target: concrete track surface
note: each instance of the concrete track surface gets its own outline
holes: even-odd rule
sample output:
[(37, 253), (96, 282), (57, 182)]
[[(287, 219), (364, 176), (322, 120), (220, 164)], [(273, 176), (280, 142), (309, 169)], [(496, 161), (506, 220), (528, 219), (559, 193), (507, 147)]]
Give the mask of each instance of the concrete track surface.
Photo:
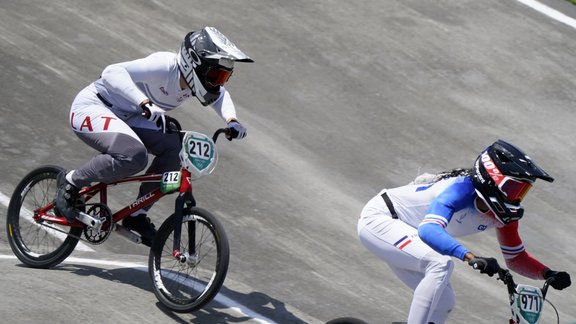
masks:
[[(553, 184), (538, 181), (525, 202), (527, 212), (520, 229), (529, 252), (553, 268), (570, 272), (576, 278), (575, 168), (576, 30), (515, 1), (488, 0), (432, 1), (401, 0), (323, 1), (219, 1), (144, 1), (0, 0), (0, 180), (2, 231), (0, 235), (0, 313), (12, 323), (262, 323), (323, 323), (336, 317), (353, 316), (374, 324), (405, 320), (412, 294), (384, 265), (360, 245), (356, 235), (356, 222), (363, 204), (384, 187), (403, 185), (421, 172), (471, 166), (478, 153), (499, 137), (520, 146), (557, 179)], [(218, 214), (228, 233), (231, 246), (230, 271), (219, 298), (194, 314), (174, 314), (157, 303), (145, 270), (147, 250), (116, 237), (88, 252), (79, 250), (54, 270), (34, 270), (23, 266), (11, 254), (4, 228), (7, 202), (19, 180), (42, 163), (74, 168), (94, 154), (68, 127), (68, 108), (76, 93), (98, 76), (107, 64), (138, 58), (159, 50), (176, 51), (185, 33), (209, 25), (217, 27), (255, 60), (255, 64), (239, 64), (228, 86), (249, 135), (244, 141), (220, 142), (220, 162), (213, 175), (194, 183), (199, 205)], [(458, 302), (448, 323), (503, 323), (508, 318), (507, 295), (501, 283), (477, 273), (459, 261), (452, 279)], [(187, 128), (209, 134), (223, 122), (194, 100), (172, 114)], [(563, 323), (576, 322), (576, 287), (561, 291), (550, 290), (549, 299), (557, 306)], [(495, 256), (504, 264), (493, 231), (460, 240), (478, 254)], [(168, 199), (154, 208), (151, 216), (158, 225), (171, 211), (173, 201)], [(133, 198), (133, 191), (117, 193), (113, 203)], [(553, 309), (547, 305), (544, 323), (554, 322)]]

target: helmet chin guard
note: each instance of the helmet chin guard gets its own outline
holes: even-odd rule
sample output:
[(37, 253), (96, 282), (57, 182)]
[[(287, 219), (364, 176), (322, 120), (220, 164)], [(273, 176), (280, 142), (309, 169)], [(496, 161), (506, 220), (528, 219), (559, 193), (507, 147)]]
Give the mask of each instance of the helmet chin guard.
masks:
[(485, 202), (489, 209), (493, 214), (496, 219), (503, 224), (507, 224), (513, 221), (520, 220), (523, 216), (524, 212), (524, 208), (519, 205), (521, 204), (515, 205), (504, 202), (493, 196), (491, 198), (490, 196), (486, 197), (476, 188), (476, 192), (481, 199)]

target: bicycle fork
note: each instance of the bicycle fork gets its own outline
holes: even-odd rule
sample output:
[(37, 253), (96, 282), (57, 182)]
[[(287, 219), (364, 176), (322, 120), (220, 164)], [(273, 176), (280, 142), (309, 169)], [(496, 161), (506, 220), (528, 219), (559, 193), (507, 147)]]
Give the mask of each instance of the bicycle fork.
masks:
[[(181, 238), (184, 210), (189, 210), (196, 205), (192, 192), (191, 184), (186, 176), (186, 170), (182, 170), (182, 177), (183, 181), (180, 193), (176, 199), (175, 204), (175, 209), (173, 247), (173, 256), (181, 263), (187, 263), (196, 264), (196, 247), (195, 243), (196, 239), (195, 235), (196, 233), (196, 221), (191, 221), (187, 222), (188, 238), (188, 251), (182, 251)], [(185, 209), (185, 204), (188, 207)]]

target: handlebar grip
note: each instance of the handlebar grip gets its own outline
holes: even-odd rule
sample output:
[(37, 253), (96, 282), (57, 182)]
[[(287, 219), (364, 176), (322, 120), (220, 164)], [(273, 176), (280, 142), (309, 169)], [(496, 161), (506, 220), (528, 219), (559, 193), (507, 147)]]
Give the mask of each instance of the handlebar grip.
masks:
[(230, 141), (233, 139), (230, 137), (230, 128), (221, 128), (217, 130), (216, 131), (212, 138), (212, 139), (215, 144), (218, 138), (221, 134), (225, 134), (226, 138)]

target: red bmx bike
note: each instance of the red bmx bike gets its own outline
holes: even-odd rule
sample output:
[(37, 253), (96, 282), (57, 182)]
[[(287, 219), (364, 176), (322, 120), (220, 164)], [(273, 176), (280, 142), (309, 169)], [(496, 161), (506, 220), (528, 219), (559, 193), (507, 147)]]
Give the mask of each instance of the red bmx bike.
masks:
[[(189, 312), (197, 310), (212, 300), (219, 291), (226, 277), (229, 261), (229, 244), (223, 227), (217, 218), (207, 210), (197, 207), (193, 194), (191, 181), (211, 173), (217, 162), (216, 140), (221, 133), (228, 133), (229, 129), (224, 128), (216, 131), (212, 138), (200, 133), (189, 131), (182, 132), (183, 146), (181, 153), (181, 170), (171, 172), (127, 177), (111, 183), (98, 183), (80, 190), (77, 208), (80, 214), (72, 224), (55, 212), (56, 182), (57, 175), (64, 170), (60, 167), (48, 165), (33, 170), (18, 184), (11, 198), (7, 215), (7, 229), (9, 242), (13, 252), (22, 263), (33, 268), (49, 268), (58, 265), (72, 253), (79, 241), (95, 244), (100, 244), (107, 240), (112, 233), (119, 233), (136, 243), (142, 242), (140, 236), (123, 227), (119, 222), (134, 212), (151, 204), (170, 194), (176, 194), (174, 213), (165, 220), (160, 227), (150, 249), (148, 265), (155, 295), (162, 304), (177, 312)], [(160, 182), (159, 188), (138, 199), (127, 206), (113, 213), (108, 206), (108, 189), (112, 186), (142, 182)]]

